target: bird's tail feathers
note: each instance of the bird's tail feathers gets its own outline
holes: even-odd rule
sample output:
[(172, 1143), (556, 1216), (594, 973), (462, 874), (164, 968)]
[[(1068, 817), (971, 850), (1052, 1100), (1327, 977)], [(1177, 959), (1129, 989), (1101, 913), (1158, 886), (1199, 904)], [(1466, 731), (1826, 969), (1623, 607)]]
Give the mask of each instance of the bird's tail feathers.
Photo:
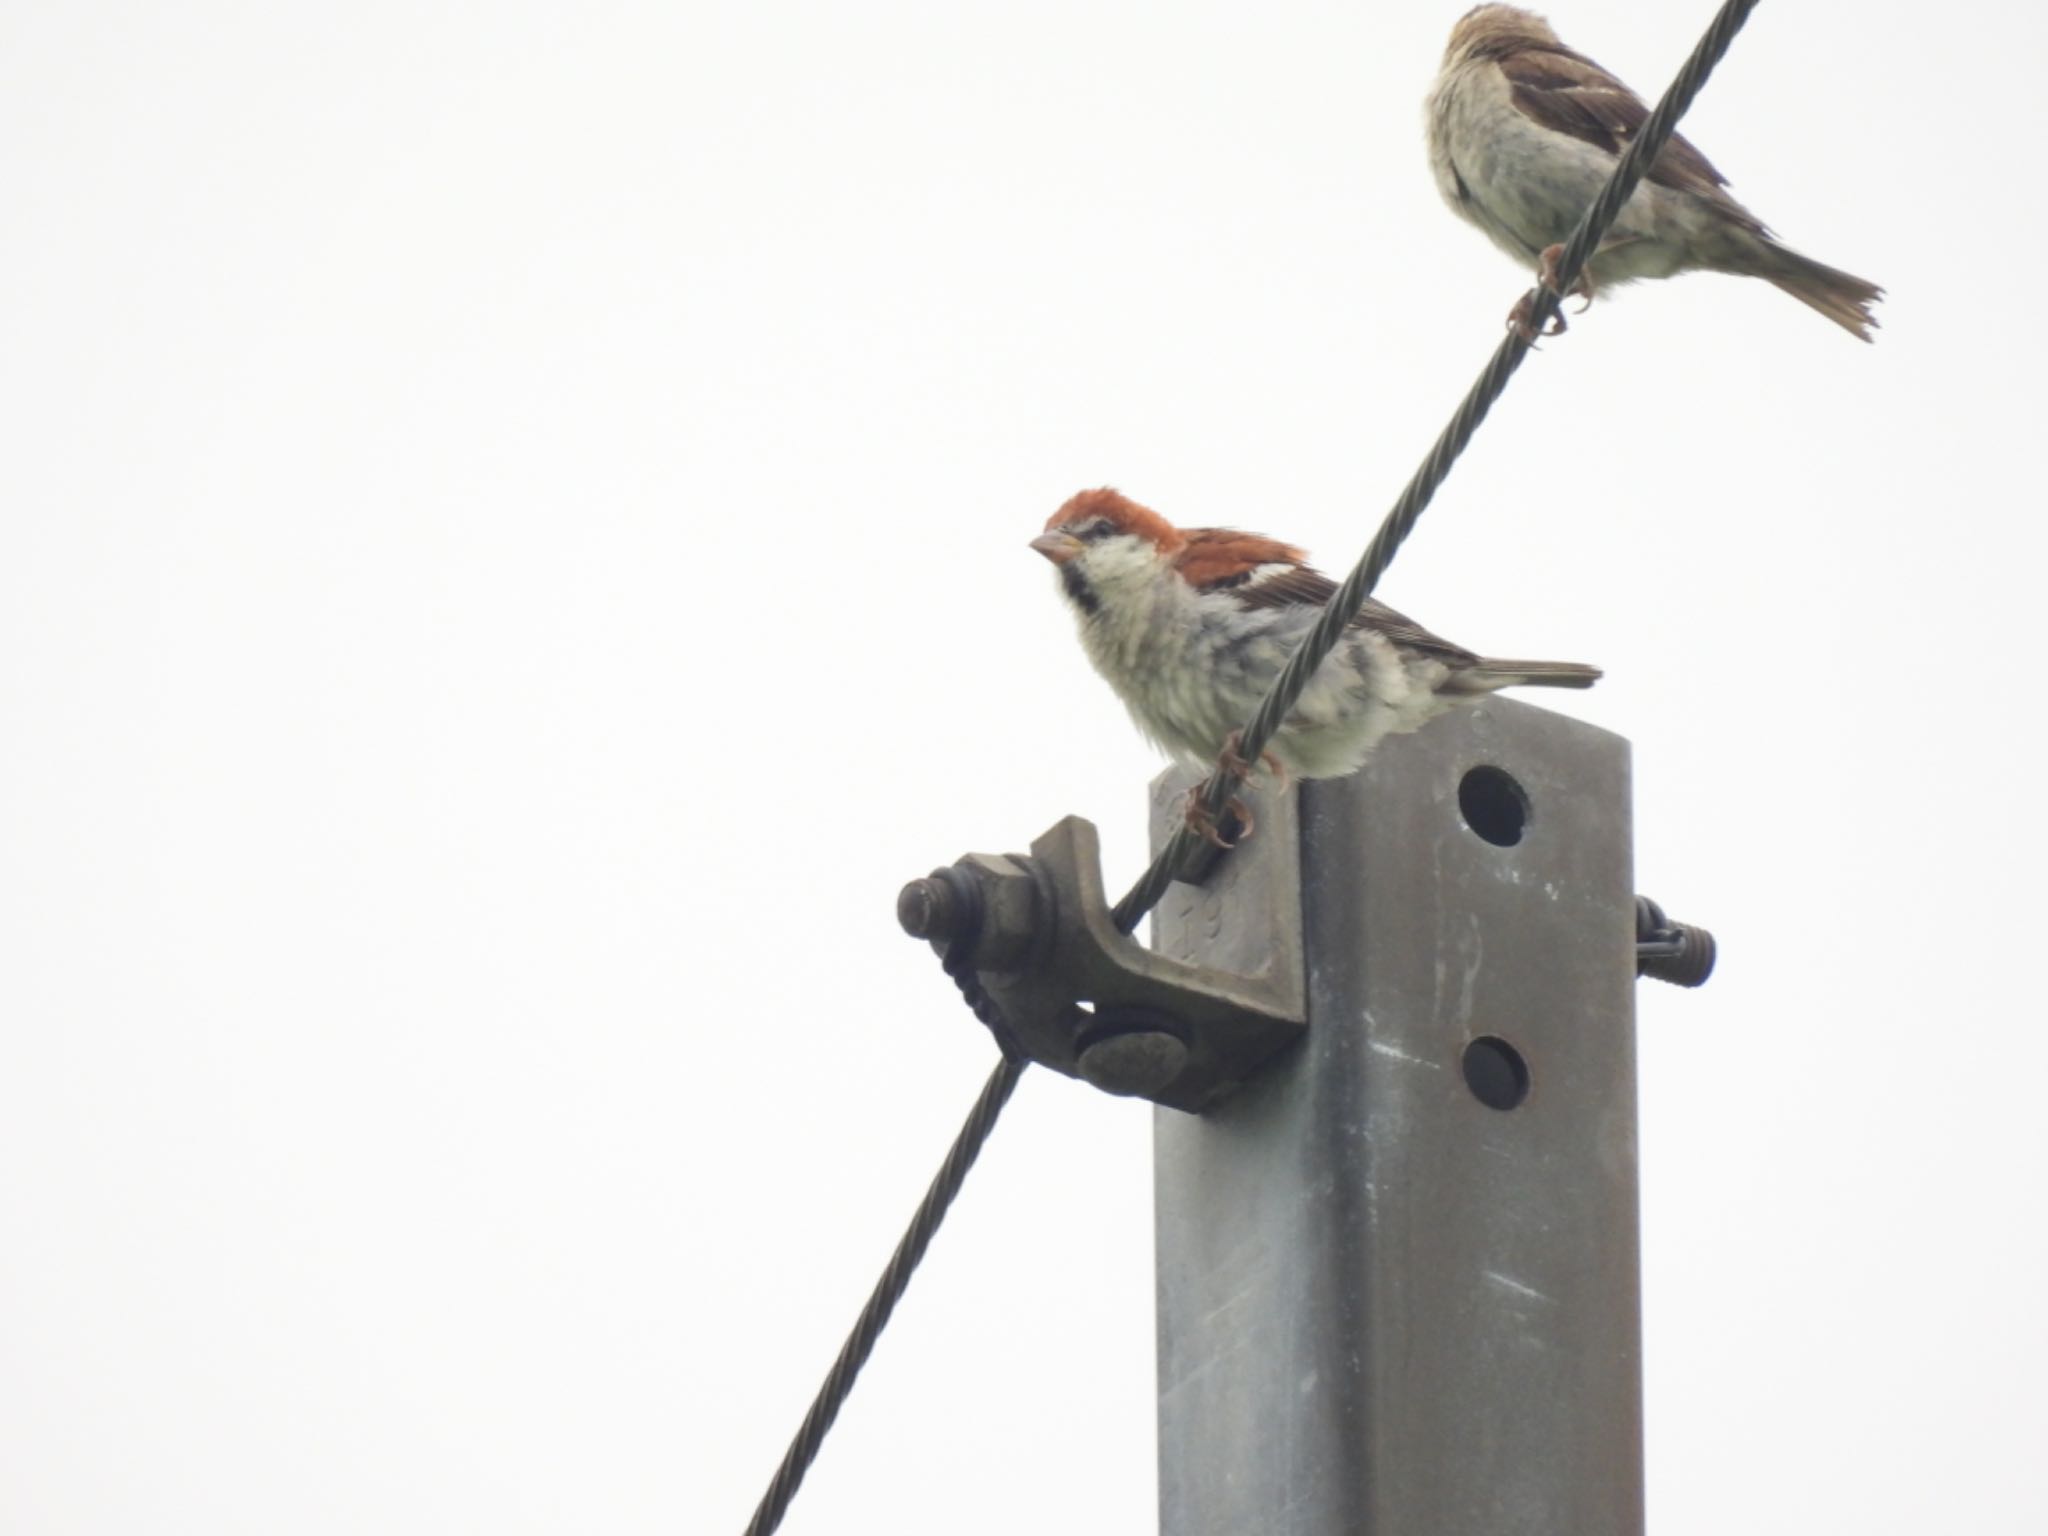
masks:
[(1577, 663), (1495, 658), (1481, 658), (1470, 666), (1459, 670), (1446, 684), (1446, 692), (1484, 693), (1507, 687), (1528, 686), (1571, 688), (1589, 688), (1603, 676), (1601, 668)]
[(1874, 341), (1873, 330), (1879, 325), (1870, 308), (1885, 292), (1880, 286), (1771, 242), (1765, 242), (1766, 257), (1759, 275), (1865, 342)]

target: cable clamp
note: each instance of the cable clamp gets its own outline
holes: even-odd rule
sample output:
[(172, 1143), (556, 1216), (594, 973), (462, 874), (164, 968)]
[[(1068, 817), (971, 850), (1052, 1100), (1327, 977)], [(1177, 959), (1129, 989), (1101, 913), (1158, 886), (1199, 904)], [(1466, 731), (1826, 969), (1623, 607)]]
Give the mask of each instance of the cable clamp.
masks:
[[(1003, 1025), (998, 1040), (1037, 1062), (1114, 1094), (1139, 1097), (1192, 1113), (1208, 1106), (1235, 1088), (1306, 1031), (1305, 983), (1297, 938), (1276, 944), (1258, 974), (1238, 975), (1195, 965), (1149, 950), (1116, 928), (1104, 890), (1097, 830), (1089, 821), (1070, 815), (1032, 843), (1030, 854), (970, 855), (902, 888), (898, 917), (907, 933), (930, 941), (950, 969), (967, 966)], [(1241, 910), (1239, 919), (1282, 926), (1283, 914)]]

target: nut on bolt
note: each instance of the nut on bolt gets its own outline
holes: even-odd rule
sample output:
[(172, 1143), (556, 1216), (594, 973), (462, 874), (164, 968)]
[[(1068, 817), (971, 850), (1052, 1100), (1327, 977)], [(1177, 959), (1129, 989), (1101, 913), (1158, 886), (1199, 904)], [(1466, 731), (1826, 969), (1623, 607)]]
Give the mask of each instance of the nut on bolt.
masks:
[(970, 854), (953, 865), (906, 884), (899, 893), (896, 910), (900, 924), (910, 936), (941, 944), (965, 938), (972, 940), (971, 963), (980, 970), (1002, 971), (1015, 968), (1025, 960), (1039, 936), (1039, 880), (1030, 857)]

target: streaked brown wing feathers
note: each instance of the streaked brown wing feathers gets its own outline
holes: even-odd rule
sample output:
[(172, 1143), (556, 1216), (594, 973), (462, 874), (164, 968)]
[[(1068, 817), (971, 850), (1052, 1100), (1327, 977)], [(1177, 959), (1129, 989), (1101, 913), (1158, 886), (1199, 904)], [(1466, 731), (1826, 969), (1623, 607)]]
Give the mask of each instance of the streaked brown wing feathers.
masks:
[[(1510, 83), (1514, 103), (1536, 123), (1618, 155), (1647, 119), (1650, 111), (1632, 91), (1592, 61), (1568, 49), (1524, 49), (1496, 61)], [(1727, 180), (1687, 139), (1674, 134), (1649, 172), (1650, 180), (1678, 190), (1713, 196)]]
[[(1321, 608), (1337, 590), (1337, 583), (1321, 573), (1304, 565), (1264, 577), (1234, 594), (1248, 610), (1290, 607)], [(1348, 627), (1376, 631), (1404, 648), (1428, 654), (1455, 665), (1465, 665), (1477, 660), (1476, 654), (1442, 638), (1377, 599), (1369, 599)]]

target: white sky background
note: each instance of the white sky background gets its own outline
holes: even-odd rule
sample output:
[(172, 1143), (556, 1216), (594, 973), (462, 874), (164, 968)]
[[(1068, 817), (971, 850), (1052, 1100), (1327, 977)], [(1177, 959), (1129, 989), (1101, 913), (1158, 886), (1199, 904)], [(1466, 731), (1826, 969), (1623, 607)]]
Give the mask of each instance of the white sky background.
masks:
[[(860, 5), (10, 5), (0, 10), (0, 1170), (0, 1527), (12, 1532), (738, 1531), (994, 1055), (892, 906), (900, 882), (966, 850), (1018, 847), (1067, 811), (1098, 822), (1115, 891), (1140, 868), (1149, 753), (1082, 659), (1029, 535), (1073, 489), (1111, 482), (1179, 519), (1280, 532), (1346, 569), (1493, 345), (1524, 276), (1437, 202), (1418, 107), (1461, 5)], [(1563, 705), (1634, 740), (1639, 887), (1722, 938), (1723, 970), (1703, 993), (1641, 989), (1650, 1518), (1655, 1533), (2039, 1531), (2048, 1520), (2040, 985), (2038, 303), (2041, 11), (1983, 4), (1763, 6), (1687, 129), (1792, 244), (1889, 285), (1880, 343), (1866, 349), (1764, 285), (1707, 277), (1622, 293), (1532, 359), (1382, 587), (1427, 624), (1480, 649), (1596, 660), (1607, 681)], [(1153, 1525), (1149, 1112), (1040, 1072), (1028, 1078), (789, 1518), (788, 1531), (1142, 1532)], [(1552, 12), (1566, 38), (1654, 95), (1704, 28), (1711, 7), (1579, 2)]]

